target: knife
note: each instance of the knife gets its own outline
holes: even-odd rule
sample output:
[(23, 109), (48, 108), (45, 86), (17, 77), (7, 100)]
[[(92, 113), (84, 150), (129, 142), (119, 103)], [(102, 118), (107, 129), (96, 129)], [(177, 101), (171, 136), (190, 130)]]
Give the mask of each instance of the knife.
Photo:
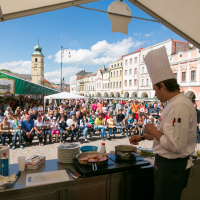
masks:
[(76, 171), (72, 168), (70, 167), (68, 167), (68, 170), (72, 173), (74, 174), (79, 178), (82, 176)]
[(21, 170), (20, 172), (19, 170), (15, 176), (15, 180), (12, 184), (8, 186), (8, 188), (12, 188), (15, 184), (19, 178), (21, 174)]

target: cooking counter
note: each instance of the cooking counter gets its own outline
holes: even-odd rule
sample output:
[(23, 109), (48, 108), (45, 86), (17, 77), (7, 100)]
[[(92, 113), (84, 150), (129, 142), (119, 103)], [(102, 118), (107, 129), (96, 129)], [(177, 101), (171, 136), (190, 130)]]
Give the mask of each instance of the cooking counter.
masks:
[[(18, 200), (22, 199), (31, 200), (42, 200), (46, 199), (51, 200), (85, 200), (83, 199), (92, 200), (101, 200), (108, 199), (112, 200), (125, 199), (141, 200), (148, 197), (148, 200), (153, 199), (153, 167), (147, 163), (142, 166), (138, 166), (134, 165), (132, 168), (130, 164), (130, 166), (125, 168), (121, 168), (119, 163), (115, 163), (113, 160), (109, 159), (109, 162), (112, 163), (113, 169), (104, 173), (103, 171), (99, 174), (89, 177), (81, 178), (77, 180), (72, 180), (70, 176), (70, 181), (55, 183), (50, 184), (31, 187), (25, 187), (25, 181), (26, 175), (32, 173), (47, 172), (52, 171), (63, 170), (63, 167), (68, 168), (69, 166), (74, 168), (74, 164), (64, 164), (60, 163), (56, 160), (47, 160), (44, 166), (43, 166), (37, 170), (26, 170), (22, 172), (20, 177), (13, 188), (8, 190), (0, 190), (0, 200)], [(10, 167), (10, 175), (18, 172), (18, 164), (11, 164)], [(150, 188), (145, 190), (145, 194), (142, 188)], [(135, 195), (138, 192), (139, 196)]]

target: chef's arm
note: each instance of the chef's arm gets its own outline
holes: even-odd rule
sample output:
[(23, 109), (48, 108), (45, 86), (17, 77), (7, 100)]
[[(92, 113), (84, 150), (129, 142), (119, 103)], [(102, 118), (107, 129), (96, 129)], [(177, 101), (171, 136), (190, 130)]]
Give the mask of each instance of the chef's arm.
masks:
[(146, 140), (153, 140), (154, 138), (154, 136), (149, 134), (143, 134), (143, 136), (144, 136)]

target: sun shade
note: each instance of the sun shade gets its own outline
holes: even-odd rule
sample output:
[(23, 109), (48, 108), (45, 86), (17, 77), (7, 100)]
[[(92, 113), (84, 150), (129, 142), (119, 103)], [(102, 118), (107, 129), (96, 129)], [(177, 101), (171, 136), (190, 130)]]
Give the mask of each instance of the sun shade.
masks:
[[(60, 9), (83, 4), (93, 2), (99, 0), (0, 0), (0, 5), (1, 9), (0, 14), (2, 10), (3, 20), (5, 20), (3, 21), (17, 18), (46, 12)], [(2, 21), (2, 17), (0, 17), (0, 21)]]

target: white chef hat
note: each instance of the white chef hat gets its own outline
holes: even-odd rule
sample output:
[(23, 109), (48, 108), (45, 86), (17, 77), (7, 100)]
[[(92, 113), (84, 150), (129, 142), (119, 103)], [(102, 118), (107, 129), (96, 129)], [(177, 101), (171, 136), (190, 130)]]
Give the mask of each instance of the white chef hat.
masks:
[(170, 79), (174, 79), (175, 78), (171, 68), (170, 65), (166, 51), (165, 47), (164, 46), (160, 48), (155, 50), (150, 51), (145, 57), (144, 60), (153, 85), (159, 82)]

